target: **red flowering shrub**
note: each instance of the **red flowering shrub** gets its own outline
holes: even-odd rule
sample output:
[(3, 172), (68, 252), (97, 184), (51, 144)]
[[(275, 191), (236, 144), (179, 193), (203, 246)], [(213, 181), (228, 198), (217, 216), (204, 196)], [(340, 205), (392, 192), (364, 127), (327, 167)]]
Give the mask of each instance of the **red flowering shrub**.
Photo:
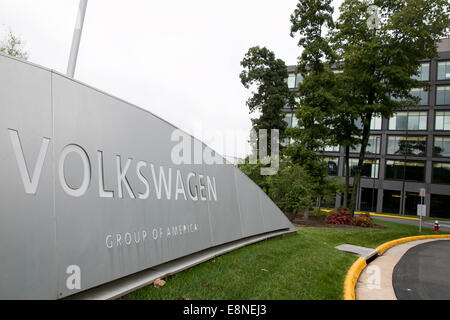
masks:
[(326, 221), (328, 224), (347, 225), (351, 225), (353, 224), (353, 220), (350, 211), (349, 211), (345, 209), (339, 209), (336, 211), (331, 211), (329, 215), (326, 217)]

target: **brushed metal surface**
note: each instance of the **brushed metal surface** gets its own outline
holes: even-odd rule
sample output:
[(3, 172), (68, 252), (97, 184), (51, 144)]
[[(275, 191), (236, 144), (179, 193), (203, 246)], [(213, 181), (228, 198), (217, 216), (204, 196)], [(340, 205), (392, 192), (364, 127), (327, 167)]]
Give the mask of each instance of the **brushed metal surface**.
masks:
[[(171, 136), (176, 127), (147, 111), (60, 74), (26, 62), (0, 55), (0, 179), (0, 299), (56, 299), (65, 297), (209, 248), (247, 237), (279, 230), (296, 230), (271, 200), (249, 179), (231, 164), (175, 164), (171, 159), (171, 152), (178, 141), (172, 141)], [(74, 265), (80, 268), (81, 287), (73, 289), (67, 286), (68, 268)], [(200, 144), (203, 151), (213, 152), (207, 145)], [(170, 186), (170, 191), (166, 192), (164, 177)], [(191, 143), (199, 143), (195, 138), (188, 136)]]

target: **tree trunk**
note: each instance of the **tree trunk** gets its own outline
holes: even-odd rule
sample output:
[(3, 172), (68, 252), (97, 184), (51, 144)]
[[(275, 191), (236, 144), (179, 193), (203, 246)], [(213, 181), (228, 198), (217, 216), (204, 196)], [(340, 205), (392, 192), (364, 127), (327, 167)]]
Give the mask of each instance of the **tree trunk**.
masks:
[(320, 216), (321, 210), (321, 197), (319, 197), (318, 200), (318, 206), (319, 210), (318, 211)]
[(363, 129), (361, 145), (361, 149), (355, 173), (351, 198), (350, 201), (350, 211), (353, 217), (356, 207), (356, 203), (358, 191), (360, 183), (362, 169), (365, 158), (366, 150), (368, 142), (370, 135), (370, 124), (372, 116), (372, 112), (368, 112), (365, 116), (363, 120)]
[(345, 185), (344, 194), (343, 205), (344, 207), (348, 207), (348, 203), (349, 183), (350, 172), (349, 167), (349, 158), (350, 148), (349, 146), (345, 146), (345, 155), (344, 159), (345, 173)]
[(308, 220), (309, 218), (309, 208), (305, 210), (304, 211), (303, 216), (304, 220)]

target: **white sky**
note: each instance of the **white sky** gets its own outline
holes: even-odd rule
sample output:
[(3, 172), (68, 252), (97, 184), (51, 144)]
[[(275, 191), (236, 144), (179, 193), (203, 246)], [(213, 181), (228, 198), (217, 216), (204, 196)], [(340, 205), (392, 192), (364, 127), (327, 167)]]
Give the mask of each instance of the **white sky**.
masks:
[[(273, 51), (289, 65), (295, 64), (301, 52), (296, 40), (290, 37), (290, 15), (296, 6), (297, 0), (190, 0), (151, 1), (145, 0), (90, 0), (88, 4), (75, 77), (77, 79), (146, 109), (203, 140), (221, 154), (244, 156), (251, 124), (246, 101), (251, 93), (240, 84), (241, 61), (248, 48), (255, 45), (266, 46)], [(0, 35), (3, 40), (8, 27), (25, 41), (30, 61), (61, 72), (65, 74), (79, 1), (75, 0), (0, 0)], [(212, 131), (223, 133), (235, 132), (236, 139), (214, 139), (210, 137)]]

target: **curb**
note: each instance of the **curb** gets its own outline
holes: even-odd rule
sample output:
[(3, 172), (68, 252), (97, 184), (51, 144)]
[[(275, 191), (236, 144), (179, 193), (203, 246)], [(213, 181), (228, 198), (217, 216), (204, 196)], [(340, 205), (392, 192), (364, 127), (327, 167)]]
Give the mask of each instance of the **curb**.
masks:
[[(355, 286), (360, 274), (364, 269), (367, 265), (367, 261), (365, 257), (360, 257), (354, 262), (348, 271), (344, 283), (344, 300), (355, 300)], [(450, 238), (450, 235), (428, 235), (416, 236), (401, 238), (384, 243), (376, 248), (377, 254), (370, 258), (370, 261), (374, 259), (378, 256), (380, 256), (390, 248), (397, 245), (408, 242), (413, 241), (427, 239), (431, 239)]]

